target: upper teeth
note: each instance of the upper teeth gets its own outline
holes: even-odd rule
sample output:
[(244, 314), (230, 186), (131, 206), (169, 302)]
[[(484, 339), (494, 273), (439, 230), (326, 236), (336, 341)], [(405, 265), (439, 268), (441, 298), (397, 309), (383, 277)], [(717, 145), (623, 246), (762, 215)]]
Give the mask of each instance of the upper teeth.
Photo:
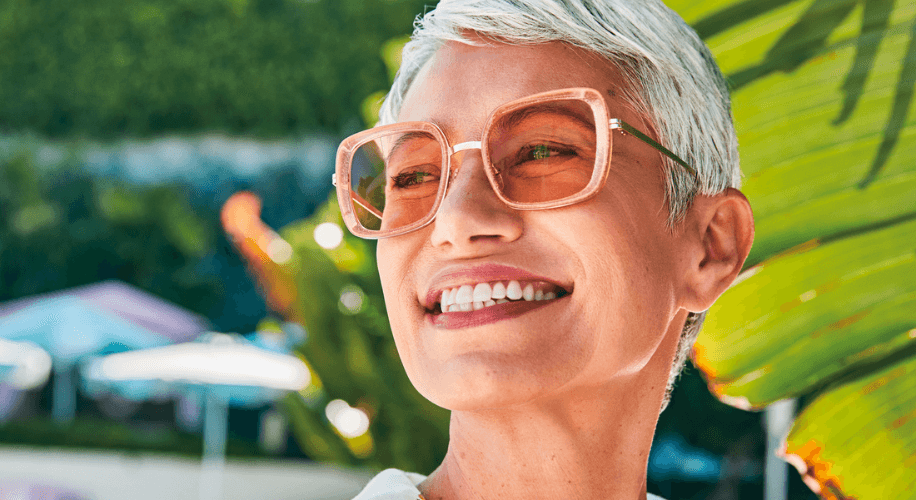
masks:
[(522, 285), (519, 281), (513, 280), (505, 284), (503, 282), (468, 284), (453, 288), (443, 290), (439, 301), (442, 312), (468, 311), (475, 310), (512, 300), (518, 300), (523, 299), (527, 301), (538, 300), (551, 300), (556, 298), (556, 294), (551, 291), (545, 292), (532, 282)]

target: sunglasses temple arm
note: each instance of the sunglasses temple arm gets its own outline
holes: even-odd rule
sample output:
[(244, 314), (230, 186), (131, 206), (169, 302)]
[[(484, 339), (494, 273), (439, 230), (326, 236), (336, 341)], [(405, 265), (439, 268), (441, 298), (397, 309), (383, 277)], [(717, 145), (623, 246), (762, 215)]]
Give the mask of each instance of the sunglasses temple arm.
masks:
[(366, 200), (361, 197), (355, 192), (351, 188), (350, 193), (351, 198), (359, 205), (381, 220), (383, 215), (382, 213), (375, 208)]
[(623, 121), (617, 120), (612, 120), (612, 128), (619, 128), (633, 135), (671, 159), (689, 171), (692, 175), (697, 176), (696, 170), (672, 152), (651, 138)]

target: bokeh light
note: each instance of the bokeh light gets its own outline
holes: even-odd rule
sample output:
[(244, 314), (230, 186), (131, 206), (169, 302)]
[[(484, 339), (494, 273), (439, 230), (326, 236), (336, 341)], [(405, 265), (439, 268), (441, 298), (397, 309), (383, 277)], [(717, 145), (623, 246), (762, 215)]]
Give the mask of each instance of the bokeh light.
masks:
[(337, 399), (328, 403), (325, 410), (326, 415), (328, 419), (340, 433), (343, 437), (350, 438), (359, 437), (367, 432), (369, 428), (370, 422), (368, 415), (364, 410), (352, 407), (343, 400)]
[(330, 249), (336, 248), (343, 242), (343, 231), (336, 223), (326, 222), (316, 226), (313, 235), (315, 240), (321, 248)]
[(293, 249), (291, 245), (283, 239), (279, 237), (275, 237), (269, 242), (267, 248), (267, 254), (276, 264), (285, 264), (290, 261), (293, 255)]
[(357, 285), (347, 285), (341, 290), (339, 306), (342, 313), (349, 314), (358, 314), (362, 309), (364, 304), (365, 296), (364, 292)]

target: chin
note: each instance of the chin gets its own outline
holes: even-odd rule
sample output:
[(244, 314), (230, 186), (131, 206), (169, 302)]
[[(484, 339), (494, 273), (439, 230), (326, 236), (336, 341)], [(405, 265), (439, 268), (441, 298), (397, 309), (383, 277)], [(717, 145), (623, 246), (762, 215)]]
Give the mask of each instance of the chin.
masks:
[(507, 408), (525, 404), (558, 391), (575, 375), (567, 368), (576, 364), (566, 364), (545, 370), (542, 365), (535, 373), (531, 368), (539, 366), (531, 362), (523, 363), (506, 359), (508, 355), (487, 353), (462, 356), (419, 376), (408, 373), (417, 390), (427, 399), (438, 406), (454, 411), (475, 411)]

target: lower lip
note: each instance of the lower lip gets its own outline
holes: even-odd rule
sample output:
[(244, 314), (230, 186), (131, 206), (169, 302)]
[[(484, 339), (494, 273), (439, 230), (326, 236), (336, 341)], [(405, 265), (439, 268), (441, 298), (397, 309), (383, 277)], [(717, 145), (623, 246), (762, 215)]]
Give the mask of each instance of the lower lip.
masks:
[(568, 295), (557, 299), (537, 301), (522, 301), (508, 302), (487, 307), (474, 311), (441, 313), (437, 315), (426, 313), (427, 320), (434, 326), (441, 329), (458, 329), (475, 327), (517, 317), (529, 312), (566, 299)]

